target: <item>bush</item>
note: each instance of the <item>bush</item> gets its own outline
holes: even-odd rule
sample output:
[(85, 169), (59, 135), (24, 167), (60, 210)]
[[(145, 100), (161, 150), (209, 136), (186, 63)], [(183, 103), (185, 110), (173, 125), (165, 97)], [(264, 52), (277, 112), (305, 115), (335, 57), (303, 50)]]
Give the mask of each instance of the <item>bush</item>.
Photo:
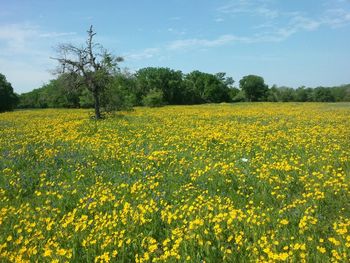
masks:
[(143, 103), (145, 106), (154, 107), (160, 107), (164, 105), (164, 95), (162, 91), (158, 90), (152, 89), (147, 95), (143, 97)]
[(244, 102), (246, 99), (244, 91), (240, 90), (232, 99), (232, 102)]

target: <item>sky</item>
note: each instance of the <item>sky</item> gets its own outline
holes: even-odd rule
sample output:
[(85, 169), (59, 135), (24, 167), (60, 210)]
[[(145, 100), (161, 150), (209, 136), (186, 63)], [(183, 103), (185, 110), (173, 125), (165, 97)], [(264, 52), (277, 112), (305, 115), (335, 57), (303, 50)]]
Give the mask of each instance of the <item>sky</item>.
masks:
[(235, 80), (237, 87), (241, 77), (252, 74), (262, 76), (268, 85), (288, 86), (295, 88), (303, 85), (310, 87), (340, 85), (350, 83), (350, 0), (183, 0), (109, 0), (74, 0), (68, 1), (48, 0), (0, 0), (0, 73), (4, 74), (17, 93), (24, 93), (39, 87), (55, 77), (52, 73), (57, 65), (50, 57), (54, 57), (56, 53), (55, 48), (60, 43), (70, 43), (80, 46), (85, 42), (88, 28), (92, 25), (97, 34), (95, 40), (115, 55), (124, 57), (125, 61), (119, 66), (133, 72), (144, 67), (167, 67), (187, 73), (196, 70), (210, 73), (225, 72)]

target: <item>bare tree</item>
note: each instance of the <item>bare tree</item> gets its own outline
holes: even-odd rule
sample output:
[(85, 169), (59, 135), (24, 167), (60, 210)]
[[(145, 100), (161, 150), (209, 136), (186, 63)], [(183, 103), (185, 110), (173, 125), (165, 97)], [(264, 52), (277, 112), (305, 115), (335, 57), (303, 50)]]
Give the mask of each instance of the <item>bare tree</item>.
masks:
[(71, 44), (59, 44), (57, 48), (58, 57), (52, 58), (58, 61), (60, 66), (59, 69), (60, 74), (65, 74), (69, 73), (70, 75), (75, 77), (75, 87), (77, 84), (85, 84), (89, 91), (92, 93), (94, 100), (95, 115), (96, 119), (101, 119), (100, 106), (100, 95), (106, 86), (110, 76), (119, 71), (118, 63), (123, 61), (123, 57), (117, 57), (112, 55), (99, 44), (93, 42), (93, 38), (96, 34), (91, 25), (90, 28), (87, 32), (88, 34), (88, 38), (84, 46), (78, 47)]

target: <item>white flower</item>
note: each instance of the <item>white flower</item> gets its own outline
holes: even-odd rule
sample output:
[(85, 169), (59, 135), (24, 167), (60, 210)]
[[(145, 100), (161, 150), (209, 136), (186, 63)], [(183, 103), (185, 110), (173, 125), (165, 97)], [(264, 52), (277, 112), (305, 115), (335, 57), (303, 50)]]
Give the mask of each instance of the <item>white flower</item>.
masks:
[(241, 158), (241, 161), (246, 162), (248, 162), (248, 159), (246, 158)]

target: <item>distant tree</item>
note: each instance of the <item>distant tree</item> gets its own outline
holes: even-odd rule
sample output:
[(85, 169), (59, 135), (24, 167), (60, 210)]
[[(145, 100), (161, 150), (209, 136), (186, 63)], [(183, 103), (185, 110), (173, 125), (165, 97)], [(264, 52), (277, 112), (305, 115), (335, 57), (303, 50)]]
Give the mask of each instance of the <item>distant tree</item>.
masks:
[(274, 84), (269, 90), (268, 88), (266, 100), (270, 102), (278, 102), (280, 98), (280, 96), (278, 88), (276, 84)]
[(155, 67), (149, 67), (138, 70), (135, 75), (137, 84), (137, 97), (138, 101), (141, 101), (143, 97), (147, 95), (151, 90), (157, 90), (162, 91), (165, 103), (166, 102), (169, 104), (184, 104), (183, 81), (183, 75), (181, 71), (173, 70), (169, 68)]
[(56, 79), (50, 80), (49, 82), (41, 86), (41, 87), (30, 92), (24, 93), (19, 96), (20, 101), (18, 107), (21, 108), (76, 108), (80, 107), (80, 97), (82, 92), (85, 88), (84, 86), (80, 86), (76, 88), (72, 88), (70, 85), (71, 80), (71, 74), (66, 73), (61, 75)]
[(240, 90), (234, 86), (235, 81), (234, 80), (232, 77), (226, 76), (226, 73), (224, 72), (220, 72), (215, 74), (218, 79), (224, 84), (228, 96), (225, 95), (224, 101), (234, 101), (234, 99), (238, 94)]
[(237, 97), (240, 92), (240, 90), (239, 89), (235, 87), (231, 87), (229, 90), (228, 94), (230, 98), (231, 103), (232, 102), (235, 102)]
[(0, 73), (0, 112), (9, 111), (14, 109), (18, 103), (18, 97), (14, 92), (11, 83), (9, 83), (4, 75)]
[(220, 73), (216, 73), (215, 76), (225, 85), (229, 88), (233, 88), (233, 85), (235, 82), (232, 77), (228, 77), (225, 72), (218, 72)]
[(57, 79), (50, 80), (48, 84), (43, 85), (39, 94), (40, 100), (46, 103), (47, 107), (54, 108), (77, 108), (80, 106), (79, 101), (79, 97), (82, 91), (86, 87), (82, 86), (79, 86), (73, 89), (70, 82), (78, 77), (76, 76), (72, 77), (72, 74), (65, 73), (60, 75)]
[(286, 102), (295, 101), (295, 91), (294, 89), (289, 87), (283, 87), (285, 86), (277, 88), (279, 89), (279, 99), (278, 101)]
[(82, 108), (93, 108), (94, 106), (94, 99), (90, 91), (86, 89), (83, 89), (79, 95), (79, 106)]
[(335, 99), (332, 93), (330, 88), (320, 87), (318, 87), (314, 89), (314, 101), (319, 102), (334, 102), (335, 100)]
[(94, 100), (95, 115), (96, 119), (101, 119), (100, 106), (100, 95), (106, 87), (110, 78), (115, 72), (119, 70), (117, 66), (119, 62), (123, 61), (123, 58), (114, 56), (101, 47), (103, 46), (93, 43), (93, 38), (96, 34), (91, 26), (87, 32), (88, 34), (88, 38), (84, 46), (80, 47), (69, 44), (62, 44), (58, 46), (58, 52), (59, 56), (56, 58), (52, 58), (58, 61), (61, 67), (61, 72), (64, 73), (66, 72), (76, 76), (76, 83), (85, 84), (87, 88), (92, 95)]
[(238, 93), (232, 98), (232, 102), (242, 102), (246, 101), (246, 99), (245, 94), (243, 90), (239, 90), (238, 88)]
[(298, 87), (295, 92), (295, 100), (299, 102), (309, 102), (313, 101), (313, 89), (311, 88), (307, 88), (304, 86), (300, 86), (302, 87)]
[(153, 89), (149, 91), (147, 95), (143, 97), (143, 105), (151, 107), (160, 107), (164, 105), (164, 96), (163, 91), (162, 91), (158, 89)]
[(266, 98), (266, 94), (268, 90), (268, 86), (264, 83), (264, 79), (262, 77), (254, 75), (247, 75), (249, 76), (244, 76), (240, 81), (240, 87), (244, 92), (247, 100), (250, 101), (261, 101), (265, 99)]
[(330, 89), (333, 96), (337, 102), (342, 101), (350, 101), (350, 84), (346, 85), (344, 85), (333, 87)]
[(233, 80), (231, 79), (227, 80), (225, 77), (225, 73), (219, 73), (215, 75), (198, 71), (194, 71), (186, 75), (185, 80), (186, 89), (191, 92), (192, 100), (196, 103), (211, 103), (226, 102), (230, 101), (229, 88), (228, 83), (233, 84)]
[(185, 75), (184, 79), (184, 83), (186, 95), (186, 104), (198, 104), (205, 103), (204, 94), (205, 84), (203, 76), (204, 73), (201, 72), (196, 70), (196, 71), (189, 72), (191, 73)]
[(117, 74), (111, 79), (103, 93), (101, 95), (101, 105), (106, 111), (123, 110), (131, 110), (133, 106), (137, 106), (136, 94), (135, 96), (136, 85), (136, 81), (134, 76), (128, 73), (124, 72), (124, 73)]

